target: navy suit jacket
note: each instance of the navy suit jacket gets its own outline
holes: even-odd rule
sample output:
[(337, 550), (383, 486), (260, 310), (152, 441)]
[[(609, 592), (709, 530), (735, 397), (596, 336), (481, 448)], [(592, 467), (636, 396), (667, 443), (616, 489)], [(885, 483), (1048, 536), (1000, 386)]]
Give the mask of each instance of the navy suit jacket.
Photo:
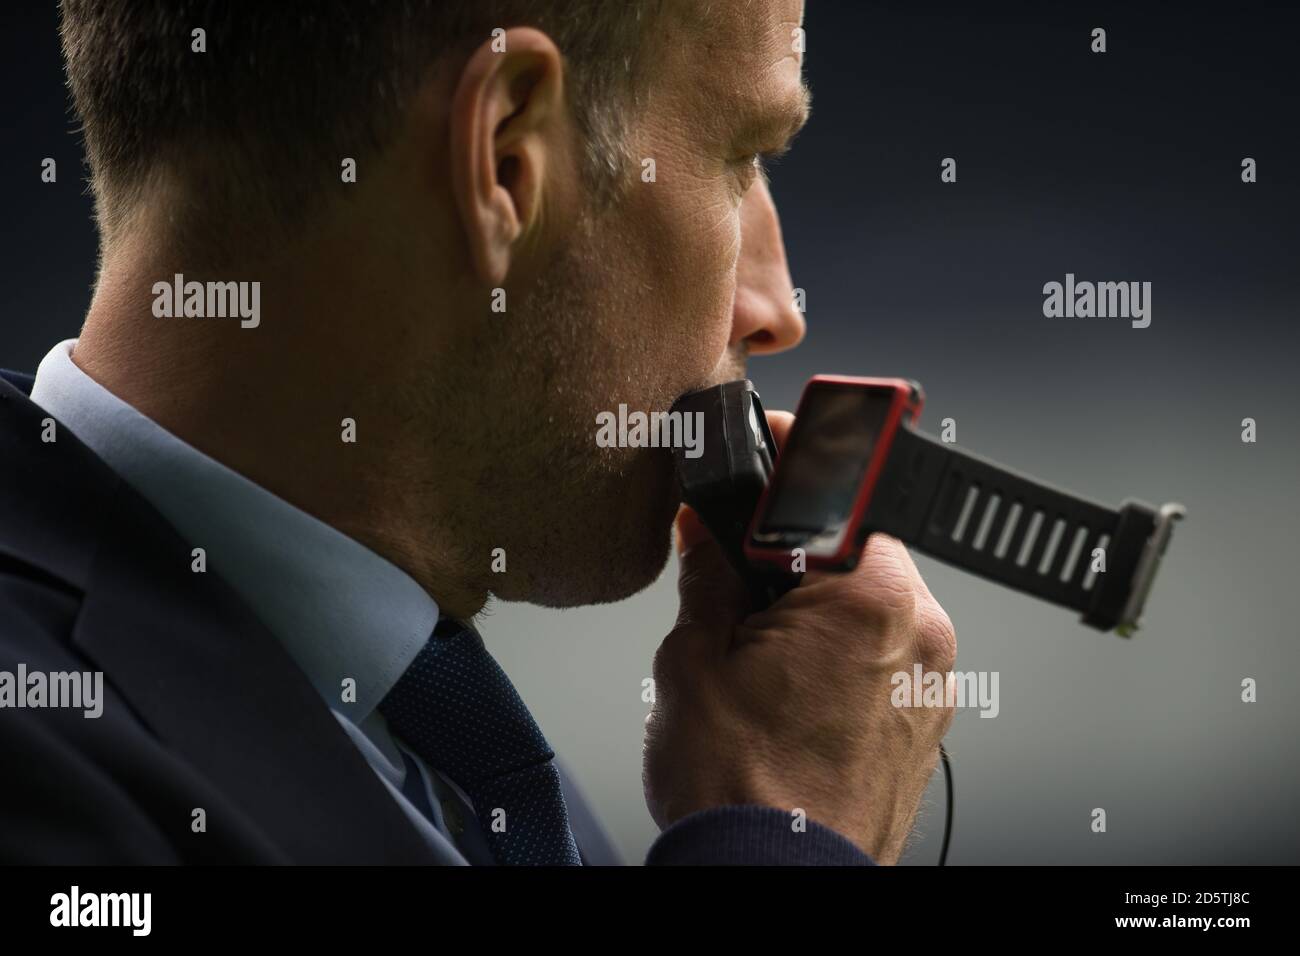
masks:
[[(162, 516), (70, 432), (59, 426), (55, 443), (40, 440), (46, 413), (29, 400), (32, 377), (0, 371), (0, 670), (104, 672), (103, 716), (87, 720), (79, 708), (0, 708), (0, 750), (8, 771), (0, 795), (0, 863), (443, 863), (426, 844), (279, 642), (217, 574), (189, 574), (190, 546)], [(659, 835), (646, 858), (649, 864), (871, 863), (848, 839), (811, 821), (797, 834), (783, 810), (753, 807), (718, 807), (685, 817)], [(566, 777), (565, 789), (580, 850), (587, 863), (617, 862), (579, 791)], [(206, 811), (206, 833), (191, 829), (196, 808)]]

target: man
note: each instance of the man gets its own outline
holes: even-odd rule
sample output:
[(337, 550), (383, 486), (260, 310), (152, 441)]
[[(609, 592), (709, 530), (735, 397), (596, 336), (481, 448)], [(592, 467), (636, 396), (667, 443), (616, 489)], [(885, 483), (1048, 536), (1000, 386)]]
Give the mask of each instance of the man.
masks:
[[(318, 4), (305, 16), (270, 5), (63, 0), (62, 33), (70, 85), (84, 126), (102, 242), (98, 284), (79, 339), (55, 346), (34, 377), (0, 384), (0, 670), (103, 679), (101, 716), (38, 703), (0, 710), (0, 746), (25, 772), (0, 795), (0, 858), (20, 861), (614, 863), (596, 820), (471, 625), (490, 595), (558, 607), (617, 600), (646, 587), (663, 569), (678, 501), (670, 455), (661, 448), (601, 448), (594, 423), (603, 409), (666, 410), (681, 393), (742, 375), (746, 356), (792, 348), (804, 334), (760, 157), (784, 149), (808, 113), (800, 72), (802, 2), (655, 0), (443, 0)], [(899, 543), (874, 536), (855, 574), (811, 576), (767, 612), (744, 619), (738, 581), (695, 518), (681, 513), (681, 613), (655, 659), (656, 702), (646, 730), (646, 804), (662, 829), (648, 863), (861, 863), (897, 861), (952, 711), (892, 709), (889, 675), (915, 663), (947, 671), (956, 650), (951, 627)], [(779, 441), (791, 419), (774, 415)]]

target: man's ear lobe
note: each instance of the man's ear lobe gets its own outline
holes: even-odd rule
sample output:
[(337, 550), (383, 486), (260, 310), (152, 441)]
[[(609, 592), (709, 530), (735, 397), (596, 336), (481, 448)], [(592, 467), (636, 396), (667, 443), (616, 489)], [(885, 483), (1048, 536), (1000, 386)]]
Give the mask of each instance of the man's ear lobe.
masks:
[(488, 40), (471, 54), (459, 78), (451, 104), (449, 138), (452, 184), (473, 267), (479, 280), (497, 287), (505, 282), (517, 240), (537, 223), (548, 162), (556, 159), (555, 153), (565, 129), (564, 62), (553, 40), (536, 29), (513, 28)]

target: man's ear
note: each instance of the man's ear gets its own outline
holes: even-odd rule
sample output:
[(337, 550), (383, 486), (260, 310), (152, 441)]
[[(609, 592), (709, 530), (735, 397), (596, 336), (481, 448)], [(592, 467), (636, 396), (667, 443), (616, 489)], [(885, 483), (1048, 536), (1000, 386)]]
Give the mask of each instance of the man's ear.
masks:
[(552, 161), (565, 126), (564, 61), (552, 39), (536, 29), (521, 27), (504, 31), (478, 47), (468, 59), (453, 94), (450, 116), (449, 142), (452, 183), (467, 241), (470, 258), (478, 278), (495, 287), (503, 284), (508, 273), (515, 241), (537, 222), (548, 160)]

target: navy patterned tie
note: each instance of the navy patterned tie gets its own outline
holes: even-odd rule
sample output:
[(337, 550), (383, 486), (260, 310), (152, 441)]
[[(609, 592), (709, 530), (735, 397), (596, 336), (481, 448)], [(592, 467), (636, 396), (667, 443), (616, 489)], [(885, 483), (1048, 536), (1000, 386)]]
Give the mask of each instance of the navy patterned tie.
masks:
[(570, 826), (553, 753), (512, 683), (486, 649), (478, 632), (446, 616), (440, 619), (430, 639), (379, 705), (392, 731), (432, 766), (458, 784), (471, 801), (496, 862), (503, 865), (582, 865)]

